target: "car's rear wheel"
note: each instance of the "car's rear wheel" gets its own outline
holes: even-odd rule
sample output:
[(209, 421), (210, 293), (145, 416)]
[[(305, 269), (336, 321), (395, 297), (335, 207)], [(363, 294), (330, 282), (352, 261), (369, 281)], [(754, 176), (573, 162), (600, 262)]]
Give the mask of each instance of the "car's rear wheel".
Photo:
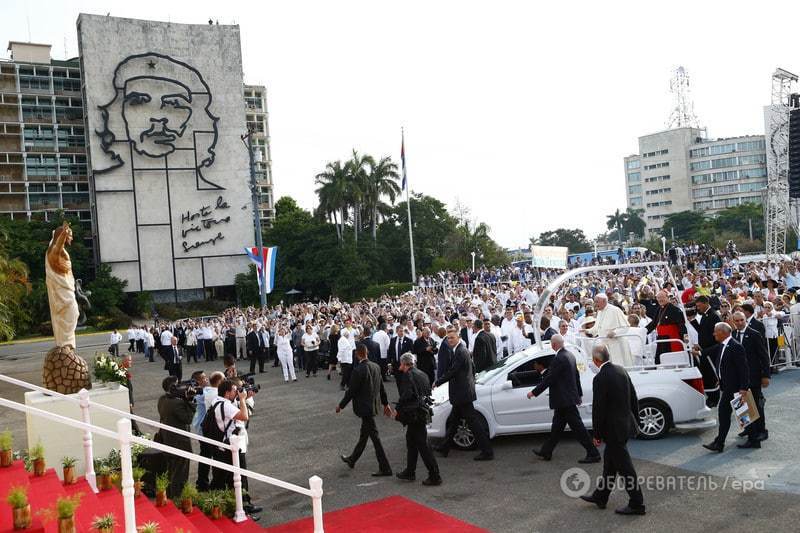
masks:
[(457, 448), (463, 450), (470, 450), (476, 448), (476, 441), (475, 436), (469, 427), (465, 419), (461, 418), (460, 419), (451, 421), (451, 423), (458, 424), (452, 438), (452, 444)]
[(669, 431), (671, 424), (671, 414), (667, 406), (661, 402), (653, 400), (644, 400), (639, 403), (639, 421), (638, 419), (639, 433), (638, 438), (645, 440), (654, 440), (664, 437)]

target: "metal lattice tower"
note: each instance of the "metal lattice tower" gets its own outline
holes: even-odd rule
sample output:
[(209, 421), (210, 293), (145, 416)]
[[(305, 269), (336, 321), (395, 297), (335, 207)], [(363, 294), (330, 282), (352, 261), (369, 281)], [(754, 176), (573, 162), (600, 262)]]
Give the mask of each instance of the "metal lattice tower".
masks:
[[(793, 84), (799, 80), (797, 76), (785, 70), (778, 68), (772, 75), (771, 105), (765, 108), (766, 149), (768, 177), (764, 207), (766, 242), (766, 253), (770, 258), (785, 253), (787, 230), (790, 223), (789, 216), (788, 155), (790, 96)], [(797, 227), (797, 220), (793, 226)]]
[(691, 95), (689, 74), (684, 67), (679, 66), (674, 72), (670, 82), (670, 91), (673, 96), (673, 108), (665, 127), (669, 129), (688, 127), (695, 128), (699, 128), (698, 119), (694, 112), (694, 105)]

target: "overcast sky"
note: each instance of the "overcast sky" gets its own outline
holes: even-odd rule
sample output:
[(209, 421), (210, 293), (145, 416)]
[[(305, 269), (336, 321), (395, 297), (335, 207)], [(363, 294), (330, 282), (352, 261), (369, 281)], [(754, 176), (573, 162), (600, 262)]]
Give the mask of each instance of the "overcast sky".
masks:
[(590, 237), (605, 230), (605, 215), (625, 206), (622, 157), (637, 151), (637, 136), (662, 130), (672, 107), (668, 80), (678, 64), (686, 67), (691, 77), (696, 112), (711, 138), (764, 133), (762, 106), (770, 102), (770, 76), (776, 66), (800, 72), (800, 41), (793, 31), (779, 32), (778, 24), (794, 3), (761, 1), (580, 2), (308, 1), (229, 2), (194, 0), (120, 2), (1, 0), (0, 39), (53, 43), (54, 58), (77, 55), (75, 21), (79, 12), (204, 24), (209, 18), (241, 26), (245, 82), (267, 85), (276, 198), (290, 194), (306, 209), (315, 206), (313, 178), (328, 161), (347, 158), (352, 150), (399, 159), (401, 125), (405, 127), (408, 174), (412, 190), (435, 196), (452, 207), (457, 201), (471, 208), (474, 217), (490, 225), (494, 239), (506, 247), (526, 246), (531, 235), (559, 227), (582, 228)]

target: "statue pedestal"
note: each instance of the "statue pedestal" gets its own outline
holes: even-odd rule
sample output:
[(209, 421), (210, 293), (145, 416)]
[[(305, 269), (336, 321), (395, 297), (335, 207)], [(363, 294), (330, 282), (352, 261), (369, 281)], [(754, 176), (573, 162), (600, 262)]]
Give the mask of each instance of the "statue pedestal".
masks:
[[(60, 479), (63, 475), (61, 464), (62, 457), (74, 457), (77, 461), (75, 467), (75, 475), (82, 476), (85, 472), (83, 430), (62, 424), (28, 413), (26, 417), (28, 446), (31, 447), (40, 441), (44, 447), (47, 468), (54, 468)], [(83, 421), (79, 403), (66, 400), (35, 391), (25, 393), (25, 404), (46, 411), (80, 421)], [(89, 392), (90, 401), (128, 412), (129, 407), (128, 389), (124, 386), (113, 388), (105, 384), (96, 383)], [(91, 421), (93, 425), (108, 429), (116, 432), (119, 416), (90, 406)], [(105, 458), (112, 449), (119, 448), (119, 442), (93, 433), (93, 458)], [(78, 393), (69, 395), (78, 399)]]

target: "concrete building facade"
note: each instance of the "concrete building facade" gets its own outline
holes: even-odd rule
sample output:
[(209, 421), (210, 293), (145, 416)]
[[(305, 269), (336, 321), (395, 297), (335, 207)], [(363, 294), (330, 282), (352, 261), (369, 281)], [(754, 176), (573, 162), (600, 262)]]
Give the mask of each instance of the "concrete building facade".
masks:
[(259, 210), (262, 227), (270, 227), (275, 219), (270, 139), (267, 103), (267, 92), (265, 86), (251, 85), (244, 85), (244, 96), (247, 126), (248, 130), (253, 133), (253, 144), (256, 151), (255, 155), (257, 184), (259, 191)]
[(0, 217), (27, 220), (36, 219), (49, 220), (58, 209), (90, 225), (91, 217), (80, 66), (77, 59), (59, 61), (50, 59), (50, 44), (10, 42), (8, 48), (11, 60), (0, 60)]
[(706, 138), (704, 130), (696, 128), (679, 128), (639, 137), (639, 153), (624, 158), (627, 207), (642, 210), (648, 234), (659, 234), (665, 219), (670, 214), (688, 210), (701, 211), (712, 216), (719, 210), (746, 203), (761, 203), (767, 175), (764, 135), (756, 135), (710, 140)]

